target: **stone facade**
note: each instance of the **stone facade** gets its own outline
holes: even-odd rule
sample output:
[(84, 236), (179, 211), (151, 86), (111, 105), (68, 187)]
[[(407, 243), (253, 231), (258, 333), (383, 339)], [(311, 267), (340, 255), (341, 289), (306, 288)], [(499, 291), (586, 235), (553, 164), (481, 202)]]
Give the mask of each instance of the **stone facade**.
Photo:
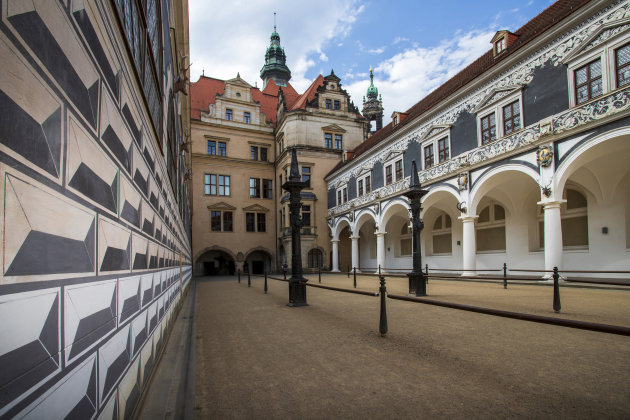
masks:
[[(2, 121), (0, 125), (1, 225), (3, 267), (0, 279), (0, 329), (3, 335), (0, 356), (0, 417), (77, 418), (129, 418), (152, 371), (178, 304), (191, 276), (190, 215), (187, 153), (180, 153), (189, 122), (189, 105), (179, 88), (188, 68), (182, 57), (188, 56), (187, 1), (39, 1), (3, 1), (0, 55), (3, 66), (0, 87)], [(147, 19), (131, 21), (132, 14)]]

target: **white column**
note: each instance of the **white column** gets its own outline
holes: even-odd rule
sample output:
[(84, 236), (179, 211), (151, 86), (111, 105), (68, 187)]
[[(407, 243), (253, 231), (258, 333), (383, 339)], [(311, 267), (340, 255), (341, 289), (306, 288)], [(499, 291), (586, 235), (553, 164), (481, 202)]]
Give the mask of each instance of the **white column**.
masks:
[(358, 246), (359, 236), (351, 236), (352, 243), (352, 268), (356, 267), (358, 272), (359, 264), (359, 248)]
[(477, 216), (463, 216), (459, 218), (462, 220), (463, 230), (462, 232), (463, 236), (463, 270), (462, 276), (475, 276), (476, 274), (476, 251), (475, 222)]
[(380, 266), (382, 271), (384, 269), (385, 265), (385, 236), (386, 232), (376, 232), (377, 240), (377, 272), (378, 270), (378, 266)]
[[(545, 264), (545, 270), (553, 270), (554, 267), (562, 268), (562, 254), (563, 250), (561, 220), (561, 208), (562, 202), (558, 201), (540, 203), (544, 205), (544, 242)], [(550, 273), (546, 273), (545, 277), (549, 277)]]
[(332, 240), (332, 271), (335, 272), (339, 272), (339, 257), (338, 250), (339, 240)]

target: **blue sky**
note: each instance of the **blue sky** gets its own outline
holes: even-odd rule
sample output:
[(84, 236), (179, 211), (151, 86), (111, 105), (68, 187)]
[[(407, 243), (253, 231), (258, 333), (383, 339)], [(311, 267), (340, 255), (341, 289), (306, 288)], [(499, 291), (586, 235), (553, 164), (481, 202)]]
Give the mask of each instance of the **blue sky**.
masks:
[(277, 12), (277, 26), (292, 74), (291, 83), (301, 94), (318, 74), (328, 75), (332, 68), (342, 80), (342, 86), (350, 93), (355, 104), (361, 109), (362, 99), (369, 84), (369, 67), (375, 68), (375, 84), (383, 97), (385, 123), (389, 122), (392, 112), (406, 110), (490, 48), (490, 40), (497, 30), (504, 29), (514, 31), (551, 4), (551, 0), (526, 0), (520, 3), (494, 0), (461, 1), (451, 0), (429, 1), (394, 0), (390, 1), (332, 0), (309, 1), (295, 0), (222, 0), (189, 0), (190, 13), (191, 81), (197, 81), (203, 70), (207, 76), (223, 79), (235, 78), (237, 72), (252, 85), (263, 86), (258, 72), (264, 63), (264, 55), (273, 27), (273, 12)]

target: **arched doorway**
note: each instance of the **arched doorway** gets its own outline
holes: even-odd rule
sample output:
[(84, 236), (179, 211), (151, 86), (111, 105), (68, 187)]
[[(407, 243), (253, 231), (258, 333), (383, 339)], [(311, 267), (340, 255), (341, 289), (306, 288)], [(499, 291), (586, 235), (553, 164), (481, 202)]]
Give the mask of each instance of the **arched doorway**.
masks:
[(256, 249), (248, 253), (245, 260), (244, 268), (245, 272), (251, 272), (251, 274), (263, 274), (266, 272), (270, 272), (272, 267), (272, 256), (268, 251), (260, 249)]
[(208, 250), (198, 257), (195, 263), (195, 275), (200, 276), (231, 275), (235, 275), (235, 265), (234, 258), (227, 252), (219, 250)]

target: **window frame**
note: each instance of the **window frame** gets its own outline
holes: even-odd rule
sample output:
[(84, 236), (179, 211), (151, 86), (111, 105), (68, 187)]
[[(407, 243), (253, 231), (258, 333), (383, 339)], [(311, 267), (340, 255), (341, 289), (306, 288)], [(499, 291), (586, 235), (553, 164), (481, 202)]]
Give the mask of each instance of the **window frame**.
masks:
[[(249, 180), (249, 198), (261, 198), (261, 185), (260, 178), (256, 178), (250, 177)], [(252, 185), (252, 181), (254, 181), (254, 185)], [(255, 195), (251, 195), (253, 191)]]
[(340, 100), (334, 100), (333, 103), (333, 110), (339, 110), (341, 109)]
[(332, 108), (332, 99), (328, 98), (326, 98), (325, 101), (325, 109), (327, 109), (331, 110)]
[[(573, 91), (574, 99), (576, 105), (581, 105), (599, 97), (604, 95), (604, 91), (603, 87), (604, 83), (604, 65), (601, 57), (598, 57), (593, 60), (573, 70), (573, 77), (574, 87)], [(598, 62), (600, 66), (600, 76), (591, 79), (591, 66)], [(579, 84), (577, 80), (577, 73), (583, 69), (587, 69), (586, 74), (587, 77), (584, 83)], [(597, 80), (600, 80), (600, 93), (594, 96), (592, 93), (592, 83)], [(579, 101), (578, 92), (583, 87), (587, 87), (587, 98), (581, 102)]]
[[(230, 175), (208, 173), (204, 173), (204, 195), (219, 196), (224, 196), (228, 197), (231, 196), (230, 191)], [(210, 193), (206, 193), (207, 188), (209, 188)], [(221, 194), (221, 187), (223, 187), (223, 194)], [(221, 184), (221, 178), (223, 178), (223, 184)], [(211, 192), (214, 186), (214, 193)], [(212, 181), (214, 176), (214, 182)], [(206, 182), (207, 179), (210, 182)], [(225, 182), (227, 179), (227, 183)]]
[(244, 111), (243, 116), (243, 122), (246, 124), (250, 124), (251, 122), (251, 113), (247, 111)]
[(335, 133), (334, 136), (334, 149), (337, 150), (343, 150), (343, 136), (344, 135)]
[(273, 199), (273, 180), (271, 179), (262, 179), (262, 198), (267, 199)]
[[(364, 195), (367, 195), (371, 193), (371, 172), (369, 172), (357, 177), (357, 196), (360, 197)], [(362, 193), (359, 193), (360, 190), (362, 190)], [(359, 187), (361, 184), (361, 188)]]
[(336, 188), (337, 206), (344, 204), (348, 202), (348, 184), (346, 183)]
[[(213, 208), (210, 212), (210, 232), (234, 232), (233, 215), (233, 211), (229, 210), (214, 210)], [(219, 229), (215, 229), (213, 225), (216, 222), (212, 219), (216, 216), (212, 213), (218, 213), (219, 220), (218, 221), (218, 225)], [(226, 218), (227, 214), (230, 214), (229, 221), (230, 225), (228, 230), (227, 228), (228, 218)]]
[(226, 108), (225, 111), (225, 119), (228, 121), (233, 121), (234, 113), (233, 114), (233, 109), (229, 108)]
[[(630, 48), (630, 42), (617, 47), (613, 50), (615, 71), (615, 87), (618, 89), (622, 88), (630, 84), (630, 76), (627, 80), (626, 78), (627, 82), (623, 85), (619, 85), (619, 72), (620, 68), (618, 64), (618, 51), (624, 48)], [(628, 68), (630, 71), (630, 60), (629, 62), (621, 66), (621, 68)]]
[[(424, 169), (428, 169), (434, 166), (435, 166), (435, 161), (434, 157), (435, 155), (434, 150), (434, 146), (433, 142), (430, 143), (422, 146), (423, 161)], [(428, 150), (431, 153), (427, 154)]]
[(249, 212), (245, 212), (245, 233), (267, 233), (267, 220), (265, 212), (255, 211)]
[(226, 157), (227, 155), (227, 142), (217, 141), (217, 154), (215, 155), (222, 157)]
[(333, 133), (325, 132), (324, 134), (325, 146), (323, 146), (327, 149), (333, 149)]
[[(524, 128), (523, 97), (522, 92), (522, 88), (515, 87), (509, 94), (498, 100), (482, 106), (475, 110), (477, 123), (477, 128), (478, 146), (485, 146), (495, 142), (507, 136), (513, 135)], [(514, 129), (509, 133), (505, 134), (505, 126), (503, 110), (504, 107), (518, 101), (519, 117), (519, 127)], [(495, 122), (495, 126), (496, 138), (485, 143), (483, 141), (483, 125), (482, 120), (494, 114)], [(494, 95), (496, 91), (491, 94)]]
[[(313, 173), (312, 170), (312, 166), (310, 165), (302, 165), (300, 168), (300, 179), (302, 182), (306, 182), (306, 188), (311, 188), (311, 181)], [(306, 179), (305, 181), (305, 177), (309, 177)]]

